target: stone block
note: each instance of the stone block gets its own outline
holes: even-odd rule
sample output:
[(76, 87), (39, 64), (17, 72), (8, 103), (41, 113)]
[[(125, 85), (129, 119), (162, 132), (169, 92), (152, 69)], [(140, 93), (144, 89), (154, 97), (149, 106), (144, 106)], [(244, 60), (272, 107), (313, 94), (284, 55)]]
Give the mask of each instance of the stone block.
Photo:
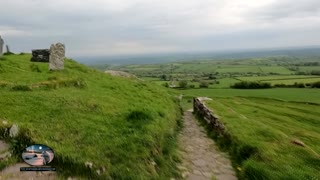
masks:
[(50, 48), (49, 66), (49, 70), (60, 70), (64, 69), (64, 65), (65, 51), (65, 46), (62, 44), (60, 43), (56, 43), (58, 44), (52, 44)]

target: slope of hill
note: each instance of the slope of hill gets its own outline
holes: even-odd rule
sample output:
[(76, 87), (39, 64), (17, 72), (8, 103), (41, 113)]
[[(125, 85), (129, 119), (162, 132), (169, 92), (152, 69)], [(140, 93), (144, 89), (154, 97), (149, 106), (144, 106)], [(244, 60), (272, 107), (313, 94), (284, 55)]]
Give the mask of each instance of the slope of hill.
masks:
[[(19, 137), (18, 141), (10, 141), (17, 153), (27, 145), (22, 143), (36, 143), (45, 144), (54, 149), (56, 156), (52, 165), (57, 167), (58, 173), (64, 177), (74, 176), (86, 178), (90, 177), (106, 179), (108, 178), (121, 179), (125, 178), (134, 179), (167, 178), (176, 176), (174, 165), (175, 158), (174, 151), (177, 122), (180, 117), (177, 105), (167, 90), (161, 87), (152, 87), (152, 85), (140, 80), (116, 77), (91, 69), (72, 60), (65, 60), (65, 69), (61, 71), (48, 71), (48, 64), (31, 62), (29, 53), (24, 55), (13, 55), (5, 56), (0, 59), (0, 122), (1, 126), (5, 126), (2, 121), (17, 124), (24, 134)], [(85, 167), (86, 162), (93, 163), (92, 169)], [(100, 171), (100, 176), (96, 171)]]

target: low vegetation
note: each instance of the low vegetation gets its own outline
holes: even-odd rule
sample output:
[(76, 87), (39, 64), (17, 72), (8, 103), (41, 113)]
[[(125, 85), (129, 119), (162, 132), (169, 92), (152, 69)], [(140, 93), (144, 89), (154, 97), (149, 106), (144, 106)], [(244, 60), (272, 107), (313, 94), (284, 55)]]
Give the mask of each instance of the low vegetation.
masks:
[(270, 83), (253, 82), (244, 81), (240, 82), (234, 84), (230, 86), (231, 88), (240, 89), (265, 89), (270, 88), (272, 87)]

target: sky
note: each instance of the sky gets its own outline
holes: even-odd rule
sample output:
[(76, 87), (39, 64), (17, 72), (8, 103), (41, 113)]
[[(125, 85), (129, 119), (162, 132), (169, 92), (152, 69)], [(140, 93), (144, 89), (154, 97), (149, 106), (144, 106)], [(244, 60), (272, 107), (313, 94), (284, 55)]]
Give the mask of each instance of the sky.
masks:
[(65, 44), (67, 56), (97, 56), (147, 54), (158, 53), (218, 51), (264, 48), (315, 46), (320, 45), (320, 0), (207, 0), (76, 0), (0, 0), (0, 34), (13, 52), (29, 52), (33, 49), (49, 48), (52, 43), (61, 42)]

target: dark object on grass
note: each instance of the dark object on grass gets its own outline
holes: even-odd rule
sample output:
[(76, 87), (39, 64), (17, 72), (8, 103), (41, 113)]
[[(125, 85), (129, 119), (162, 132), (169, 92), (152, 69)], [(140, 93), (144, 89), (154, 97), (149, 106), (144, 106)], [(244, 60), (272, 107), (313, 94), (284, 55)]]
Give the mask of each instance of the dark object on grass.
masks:
[(31, 91), (32, 90), (31, 87), (30, 87), (26, 85), (16, 85), (11, 88), (13, 91)]
[(32, 56), (31, 61), (34, 62), (49, 62), (49, 59), (50, 53), (49, 49), (34, 49), (36, 50), (32, 50)]
[(242, 82), (238, 82), (230, 86), (231, 88), (240, 89), (263, 89), (272, 88), (271, 84), (269, 83), (256, 82), (244, 81), (240, 81)]

